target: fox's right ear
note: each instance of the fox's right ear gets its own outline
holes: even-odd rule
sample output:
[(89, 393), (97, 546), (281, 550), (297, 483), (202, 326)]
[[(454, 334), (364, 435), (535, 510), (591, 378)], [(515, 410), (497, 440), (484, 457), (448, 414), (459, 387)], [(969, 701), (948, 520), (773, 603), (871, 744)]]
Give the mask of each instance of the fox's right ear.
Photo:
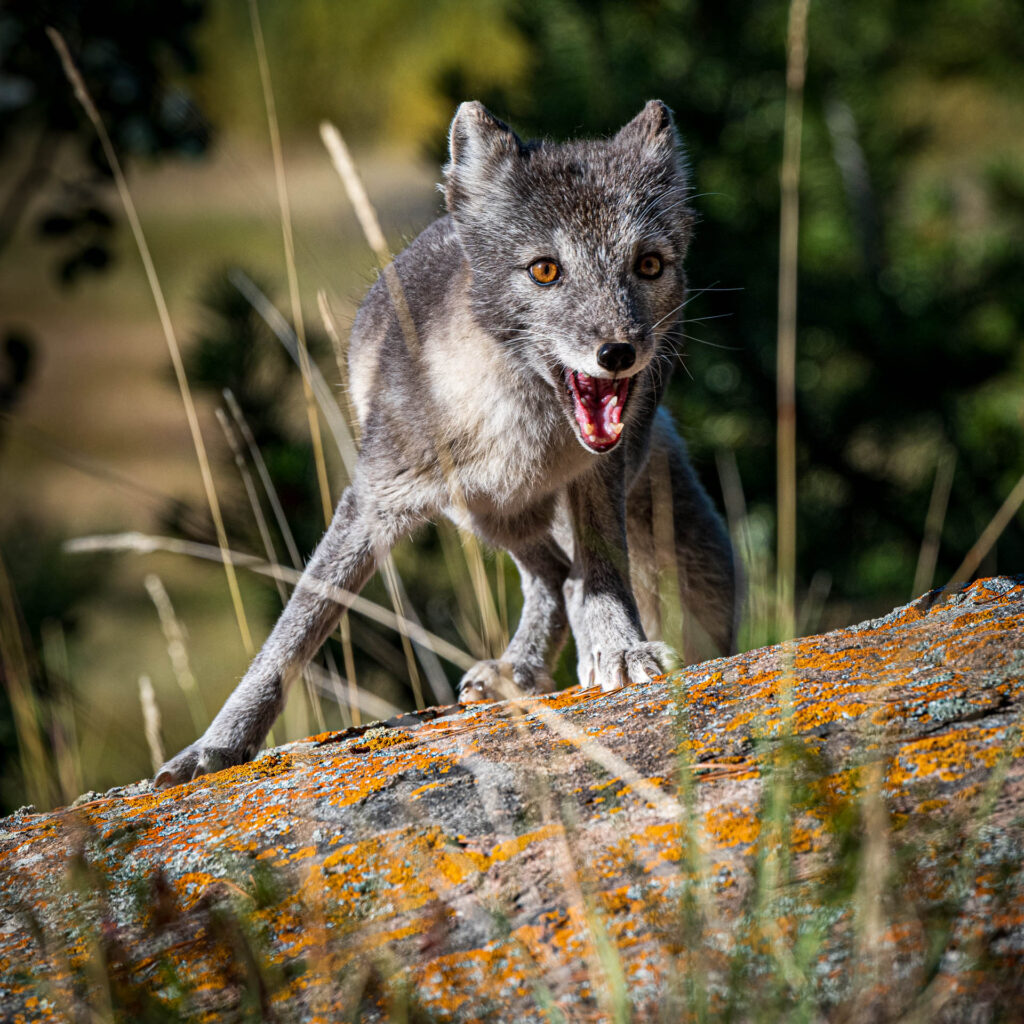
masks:
[(518, 157), (524, 148), (522, 142), (511, 128), (492, 114), (478, 100), (461, 103), (455, 114), (449, 132), (450, 162), (444, 167), (446, 202), (449, 212), (453, 214), (475, 195), (487, 190), (504, 164)]

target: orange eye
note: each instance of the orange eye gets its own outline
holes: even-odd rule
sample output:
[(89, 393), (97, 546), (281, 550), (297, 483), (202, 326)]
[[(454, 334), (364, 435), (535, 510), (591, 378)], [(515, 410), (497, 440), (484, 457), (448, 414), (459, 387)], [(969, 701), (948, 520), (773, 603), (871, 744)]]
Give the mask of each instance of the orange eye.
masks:
[(662, 260), (657, 254), (650, 253), (641, 256), (638, 260), (636, 266), (636, 271), (639, 276), (650, 279), (658, 278), (661, 275), (663, 268)]
[(528, 271), (534, 282), (543, 286), (552, 284), (560, 277), (560, 269), (557, 263), (549, 259), (539, 259), (529, 266)]

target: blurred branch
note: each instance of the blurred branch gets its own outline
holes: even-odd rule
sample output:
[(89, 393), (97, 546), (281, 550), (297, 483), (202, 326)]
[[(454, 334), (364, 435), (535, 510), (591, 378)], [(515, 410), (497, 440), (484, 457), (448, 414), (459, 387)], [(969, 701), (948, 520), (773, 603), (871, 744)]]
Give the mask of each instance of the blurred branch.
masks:
[(226, 551), (216, 546), (170, 537), (153, 536), (135, 532), (74, 538), (65, 542), (64, 549), (70, 553), (101, 551), (130, 551), (140, 553), (163, 551), (219, 562), (229, 557), (233, 564), (275, 579), (280, 579), (295, 586), (302, 585), (361, 614), (397, 631), (405, 630), (411, 640), (433, 651), (436, 655), (465, 670), (473, 666), (476, 660), (452, 644), (425, 629), (417, 622), (400, 616), (355, 593), (304, 576), (302, 572), (279, 564), (272, 564), (252, 555), (232, 550)]
[(1022, 475), (999, 509), (982, 532), (947, 585), (953, 587), (966, 582), (974, 575), (981, 563), (1024, 503), (1024, 475)]
[(145, 736), (150, 755), (154, 775), (158, 773), (165, 760), (165, 755), (161, 735), (162, 730), (161, 717), (154, 690), (149, 676), (141, 675), (138, 682), (140, 701), (143, 717)]
[(0, 209), (0, 253), (4, 250), (13, 238), (24, 214), (28, 207), (31, 196), (43, 186), (48, 179), (53, 165), (56, 152), (59, 147), (59, 134), (44, 126), (39, 133), (28, 164), (23, 173), (14, 183)]

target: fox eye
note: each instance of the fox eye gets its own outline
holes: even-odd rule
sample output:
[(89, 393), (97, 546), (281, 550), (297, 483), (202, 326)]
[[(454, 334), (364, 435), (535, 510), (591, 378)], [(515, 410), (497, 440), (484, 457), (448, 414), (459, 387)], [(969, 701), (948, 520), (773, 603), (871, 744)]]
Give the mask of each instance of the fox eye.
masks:
[(649, 279), (655, 279), (661, 275), (663, 268), (663, 264), (661, 259), (656, 253), (648, 253), (639, 257), (635, 267), (636, 273), (640, 276)]
[(528, 268), (528, 272), (535, 283), (542, 286), (546, 286), (554, 283), (560, 277), (560, 269), (558, 264), (554, 260), (543, 258), (533, 262)]

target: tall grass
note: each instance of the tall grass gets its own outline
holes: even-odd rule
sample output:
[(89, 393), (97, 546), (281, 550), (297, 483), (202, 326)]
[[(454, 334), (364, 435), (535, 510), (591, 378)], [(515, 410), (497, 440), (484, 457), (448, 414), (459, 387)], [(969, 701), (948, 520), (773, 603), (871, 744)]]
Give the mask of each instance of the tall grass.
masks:
[[(100, 115), (71, 56), (63, 37), (52, 27), (47, 32), (59, 56), (65, 73), (77, 99), (95, 130), (111, 173), (145, 271), (147, 282), (153, 297), (183, 403), (202, 479), (204, 489), (220, 547), (226, 553), (228, 545), (222, 514), (204, 441), (176, 335), (145, 235), (115, 149)], [(234, 569), (229, 558), (225, 557), (223, 562), (243, 647), (250, 657), (254, 652), (251, 636)]]
[(781, 191), (780, 218), (777, 365), (777, 550), (778, 628), (782, 638), (790, 638), (795, 631), (796, 537), (797, 503), (796, 456), (796, 372), (800, 157), (802, 132), (804, 84), (807, 54), (807, 20), (809, 0), (791, 0), (789, 11), (783, 153), (780, 173)]

